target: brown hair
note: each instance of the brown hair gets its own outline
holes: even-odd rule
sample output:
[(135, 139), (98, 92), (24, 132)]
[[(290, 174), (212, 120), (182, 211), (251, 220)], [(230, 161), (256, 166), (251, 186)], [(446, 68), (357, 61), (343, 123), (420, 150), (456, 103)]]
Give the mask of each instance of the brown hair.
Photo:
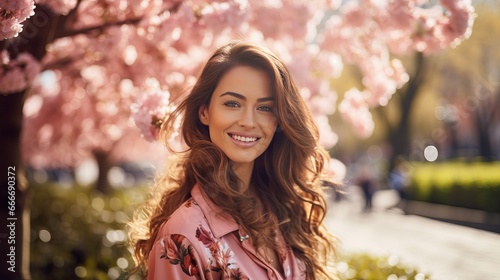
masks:
[[(278, 228), (297, 258), (305, 265), (307, 279), (331, 279), (336, 278), (327, 270), (334, 258), (333, 237), (328, 233), (322, 224), (326, 211), (326, 204), (321, 187), (320, 177), (327, 158), (327, 152), (318, 145), (319, 132), (305, 103), (288, 70), (281, 60), (266, 49), (256, 45), (235, 41), (223, 46), (216, 50), (205, 65), (199, 78), (188, 96), (169, 117), (162, 128), (163, 139), (169, 139), (175, 121), (182, 113), (181, 134), (188, 148), (173, 166), (175, 171), (162, 176), (156, 183), (155, 193), (131, 225), (131, 240), (135, 248), (135, 258), (138, 266), (147, 272), (147, 260), (160, 227), (177, 208), (190, 197), (190, 191), (197, 182), (208, 198), (225, 212), (230, 214), (250, 236), (255, 247), (266, 246), (275, 249), (274, 232)], [(266, 151), (256, 159), (250, 184), (252, 195), (239, 191), (239, 181), (231, 167), (231, 162), (221, 150), (210, 141), (208, 127), (201, 123), (198, 112), (201, 105), (208, 105), (212, 94), (221, 78), (227, 71), (236, 66), (249, 66), (264, 71), (271, 77), (272, 90), (275, 96), (275, 104), (279, 127)], [(160, 199), (153, 199), (159, 192), (163, 192)]]

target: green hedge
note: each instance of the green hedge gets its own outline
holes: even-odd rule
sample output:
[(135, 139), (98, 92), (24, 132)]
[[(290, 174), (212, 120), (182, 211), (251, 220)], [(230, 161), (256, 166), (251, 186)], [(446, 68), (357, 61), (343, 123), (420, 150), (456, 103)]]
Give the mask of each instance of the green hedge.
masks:
[(106, 196), (93, 191), (88, 187), (73, 186), (65, 188), (57, 185), (32, 185), (33, 197), (31, 211), (31, 267), (32, 279), (127, 279), (127, 272), (134, 263), (125, 245), (127, 238), (125, 224), (131, 219), (134, 208), (134, 201), (140, 201), (143, 197), (144, 189), (134, 188), (114, 192), (111, 196)]
[[(55, 184), (37, 185), (32, 184), (31, 189), (33, 193), (31, 212), (31, 272), (33, 280), (48, 279), (128, 279), (127, 272), (133, 264), (131, 256), (125, 245), (126, 240), (125, 223), (130, 220), (135, 207), (144, 199), (147, 189), (143, 187), (117, 190), (108, 196), (94, 192), (91, 188), (78, 186), (64, 187)], [(377, 257), (361, 254), (343, 256), (338, 264), (341, 280), (354, 279), (415, 279), (419, 280), (428, 279), (426, 275), (421, 274), (413, 268), (394, 261), (394, 257)]]
[(410, 199), (427, 202), (467, 208), (487, 211), (488, 212), (500, 212), (500, 162), (442, 162), (438, 163), (412, 163), (413, 169), (411, 183), (409, 190)]
[(402, 263), (398, 257), (394, 255), (392, 256), (373, 256), (365, 254), (351, 254), (342, 257), (342, 261), (337, 264), (337, 268), (341, 280), (355, 279), (358, 280), (378, 280), (382, 279), (387, 280), (400, 280), (404, 279), (409, 280), (423, 280), (430, 279), (429, 275), (419, 272), (415, 267)]

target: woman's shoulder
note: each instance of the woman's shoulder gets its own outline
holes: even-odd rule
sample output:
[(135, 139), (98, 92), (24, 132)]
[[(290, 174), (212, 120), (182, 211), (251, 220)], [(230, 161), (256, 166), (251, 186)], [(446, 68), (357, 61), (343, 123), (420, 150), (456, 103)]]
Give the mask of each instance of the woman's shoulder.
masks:
[(193, 198), (190, 198), (186, 201), (176, 210), (172, 214), (163, 224), (160, 229), (159, 237), (176, 234), (181, 235), (187, 236), (193, 232), (201, 225), (207, 225), (206, 220), (202, 211)]

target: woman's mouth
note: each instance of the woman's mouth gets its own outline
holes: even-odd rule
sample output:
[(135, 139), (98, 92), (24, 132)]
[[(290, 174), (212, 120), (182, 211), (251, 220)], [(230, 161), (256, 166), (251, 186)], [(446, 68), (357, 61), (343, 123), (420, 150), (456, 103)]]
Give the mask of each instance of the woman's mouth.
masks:
[(248, 137), (232, 134), (230, 134), (230, 137), (236, 140), (247, 143), (251, 143), (256, 141), (260, 138), (254, 137)]

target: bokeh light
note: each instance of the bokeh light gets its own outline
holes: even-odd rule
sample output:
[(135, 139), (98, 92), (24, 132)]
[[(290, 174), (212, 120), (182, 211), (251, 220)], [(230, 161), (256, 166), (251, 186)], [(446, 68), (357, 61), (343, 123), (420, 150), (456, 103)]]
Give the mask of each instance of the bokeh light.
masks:
[(128, 260), (122, 257), (117, 260), (117, 265), (122, 269), (126, 269), (129, 265)]
[(438, 157), (438, 151), (436, 147), (435, 146), (429, 145), (424, 150), (424, 156), (427, 161), (432, 162), (436, 161), (436, 160)]
[(388, 259), (388, 261), (387, 261), (390, 266), (394, 266), (398, 265), (399, 261), (399, 257), (395, 255), (391, 255)]
[(81, 266), (77, 266), (74, 271), (76, 276), (80, 277), (78, 278), (83, 278), (87, 276), (87, 269), (85, 267)]
[(108, 278), (111, 279), (118, 279), (120, 276), (120, 270), (118, 268), (114, 267), (113, 267), (108, 270)]
[(39, 235), (40, 240), (44, 242), (49, 242), (51, 239), (51, 235), (49, 231), (47, 230), (40, 230)]
[(92, 206), (95, 210), (100, 211), (102, 211), (105, 205), (105, 203), (103, 199), (99, 197), (95, 197), (92, 201)]

